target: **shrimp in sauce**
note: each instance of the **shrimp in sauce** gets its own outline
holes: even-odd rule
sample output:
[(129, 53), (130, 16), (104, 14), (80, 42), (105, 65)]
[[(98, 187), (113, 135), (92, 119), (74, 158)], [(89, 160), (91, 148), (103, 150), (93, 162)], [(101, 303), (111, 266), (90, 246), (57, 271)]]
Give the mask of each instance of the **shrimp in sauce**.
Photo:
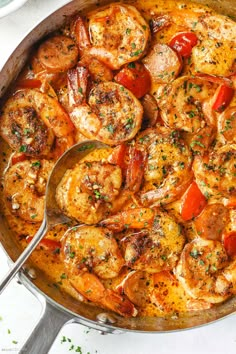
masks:
[(4, 194), (9, 208), (12, 213), (19, 216), (22, 219), (32, 223), (43, 221), (44, 211), (45, 194), (47, 179), (53, 167), (53, 162), (45, 160), (24, 160), (26, 161), (16, 163), (8, 169), (4, 177)]
[(116, 277), (119, 273), (124, 264), (124, 260), (117, 244), (113, 237), (112, 232), (105, 228), (90, 226), (83, 226), (69, 230), (64, 236), (62, 248), (63, 249), (62, 256), (68, 275), (73, 287), (87, 299), (96, 303), (103, 307), (108, 308), (125, 316), (136, 315), (137, 311), (131, 302), (113, 291), (105, 288), (100, 279), (110, 279)]
[(93, 12), (88, 15), (89, 25), (88, 23), (88, 28), (91, 44), (91, 48), (88, 49), (90, 54), (103, 62), (112, 69), (118, 69), (123, 65), (139, 59), (145, 54), (150, 36), (150, 30), (147, 23), (136, 8), (130, 5), (120, 4), (112, 4), (102, 10)]
[(122, 183), (122, 175), (120, 167), (106, 163), (85, 161), (85, 162), (77, 164), (74, 168), (66, 172), (57, 188), (56, 195), (56, 199), (61, 209), (70, 217), (74, 218), (79, 221), (88, 224), (95, 224), (104, 218), (109, 213), (113, 203), (118, 195), (120, 191)]
[(37, 157), (38, 156), (46, 156), (50, 151), (54, 141), (54, 137), (62, 138), (67, 137), (73, 132), (74, 127), (68, 115), (56, 99), (51, 97), (45, 93), (43, 93), (36, 89), (26, 89), (19, 91), (5, 103), (0, 119), (1, 123), (1, 134), (2, 136), (14, 150), (26, 153), (26, 155)]
[(131, 3), (113, 3), (77, 14), (66, 21), (64, 26), (41, 41), (1, 105), (0, 116), (0, 134), (4, 141), (1, 146), (3, 160), (0, 164), (3, 186), (0, 190), (3, 212), (10, 229), (24, 248), (34, 235), (43, 217), (46, 184), (48, 176), (57, 158), (76, 142), (93, 139), (106, 143), (108, 148), (93, 151), (67, 171), (57, 187), (56, 200), (62, 212), (71, 218), (71, 224), (55, 225), (33, 254), (33, 259), (42, 271), (64, 291), (76, 299), (114, 312), (122, 317), (167, 317), (187, 312), (207, 310), (236, 294), (236, 179), (235, 141), (236, 117), (235, 51), (236, 45), (236, 23), (229, 18), (218, 14), (208, 7), (171, 0), (164, 0), (143, 2), (138, 0)]
[(88, 99), (86, 101), (87, 76), (86, 68), (80, 66), (68, 72), (68, 76), (70, 91), (69, 95), (70, 101), (70, 117), (75, 126), (82, 134), (91, 139), (96, 139), (110, 145), (115, 145), (131, 139), (134, 137), (141, 127), (143, 111), (142, 106), (136, 97), (131, 92), (115, 82), (102, 82), (93, 87), (89, 93)]

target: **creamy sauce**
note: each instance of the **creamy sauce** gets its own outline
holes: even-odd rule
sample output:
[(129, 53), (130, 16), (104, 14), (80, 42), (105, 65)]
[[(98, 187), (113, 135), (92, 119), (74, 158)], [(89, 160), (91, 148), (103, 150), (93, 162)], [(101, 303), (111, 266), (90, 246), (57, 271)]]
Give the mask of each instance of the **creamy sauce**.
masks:
[[(191, 56), (183, 59), (183, 67), (180, 76), (195, 75), (200, 71), (207, 75), (228, 76), (232, 74), (232, 69), (236, 56), (236, 24), (228, 18), (216, 14), (210, 8), (194, 4), (188, 4), (182, 1), (149, 1), (142, 0), (131, 3), (137, 8), (148, 23), (158, 15), (165, 16), (170, 16), (171, 23), (152, 35), (150, 47), (160, 44), (168, 44), (176, 33), (183, 32), (194, 32), (202, 44), (202, 47), (194, 48)], [(172, 275), (165, 273), (156, 275), (154, 280), (147, 279), (145, 291), (148, 295), (145, 303), (138, 307), (139, 316), (158, 316), (173, 315), (179, 312), (208, 308), (212, 305), (201, 300), (195, 303), (195, 299), (189, 295)], [(70, 284), (62, 260), (56, 249), (48, 250), (39, 247), (31, 256), (33, 263), (50, 277), (51, 283), (79, 300), (79, 295)], [(22, 249), (27, 245), (27, 237), (33, 237), (41, 224), (27, 222), (12, 213), (6, 203), (6, 199), (3, 193), (3, 188), (1, 184), (1, 210)], [(5, 170), (8, 166), (12, 153), (7, 144), (1, 142), (0, 152), (1, 156), (0, 167), (0, 175), (4, 177)], [(52, 75), (52, 80), (58, 82), (59, 89), (55, 86), (54, 90), (48, 91), (52, 96), (58, 94), (61, 102), (65, 108), (68, 103), (64, 96), (64, 88), (61, 84), (65, 79), (62, 74)], [(55, 227), (47, 233), (46, 238), (55, 241), (60, 242), (68, 229), (68, 225), (60, 225)], [(167, 83), (163, 82), (165, 74), (160, 73), (160, 82), (152, 81), (150, 92), (158, 102), (163, 92), (163, 88)], [(86, 157), (84, 161), (107, 161), (112, 149), (100, 150)], [(178, 221), (182, 221), (180, 214), (181, 200), (174, 200), (165, 207)], [(116, 278), (102, 281), (106, 287), (115, 290), (122, 281), (127, 271), (125, 267), (122, 273)], [(186, 242), (195, 238), (196, 234), (193, 230), (192, 221), (185, 223), (185, 232)], [(215, 50), (215, 64), (213, 59), (201, 66), (197, 66), (197, 58), (201, 57), (202, 61), (213, 52), (213, 46)], [(124, 206), (124, 210), (140, 206), (139, 202), (134, 198)], [(221, 195), (220, 197), (211, 196), (210, 203), (227, 201), (227, 197)], [(32, 69), (25, 69), (19, 80), (32, 77)], [(153, 183), (148, 181), (144, 188), (144, 192), (148, 192)], [(116, 236), (118, 243), (126, 234), (126, 230)], [(236, 105), (236, 94), (230, 102), (231, 108)], [(222, 141), (222, 134), (218, 131), (215, 140)], [(69, 30), (67, 25), (60, 33), (65, 33)], [(186, 134), (186, 140), (191, 140), (193, 136)], [(152, 304), (149, 300), (150, 295), (152, 299)], [(77, 136), (77, 141), (82, 138)], [(232, 60), (232, 66), (228, 63)], [(208, 31), (205, 30), (208, 25)]]

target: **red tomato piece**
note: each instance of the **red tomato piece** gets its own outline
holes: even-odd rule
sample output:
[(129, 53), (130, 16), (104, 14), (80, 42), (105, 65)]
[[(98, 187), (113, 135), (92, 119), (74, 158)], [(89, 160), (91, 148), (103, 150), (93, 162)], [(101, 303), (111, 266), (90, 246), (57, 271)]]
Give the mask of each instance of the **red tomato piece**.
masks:
[(229, 196), (226, 201), (225, 205), (229, 208), (236, 208), (236, 196)]
[(144, 169), (146, 160), (146, 158), (142, 152), (134, 147), (131, 147), (129, 157), (129, 162), (127, 168), (126, 179), (126, 183), (125, 187), (131, 191), (136, 192), (139, 190), (141, 185), (144, 173)]
[(197, 44), (198, 40), (197, 36), (192, 32), (183, 32), (174, 36), (171, 40), (169, 45), (178, 52), (181, 56), (185, 57), (189, 57), (191, 55), (192, 49), (196, 44)]
[(19, 162), (21, 162), (27, 159), (27, 156), (23, 153), (14, 153), (12, 156), (11, 160), (11, 164), (13, 165)]
[(19, 81), (18, 80), (17, 87), (20, 88), (40, 88), (42, 83), (41, 82), (40, 80), (36, 79), (23, 79)]
[(151, 87), (151, 80), (150, 75), (148, 71), (144, 66), (142, 63), (134, 63), (132, 62), (123, 67), (114, 78), (116, 82), (122, 85), (132, 92), (137, 98), (141, 98), (143, 96), (147, 93), (148, 93)]
[(199, 215), (206, 205), (207, 201), (205, 197), (200, 190), (197, 185), (196, 182), (192, 182), (192, 183), (187, 190), (183, 196), (183, 200), (181, 214), (183, 220), (187, 221)]
[(231, 79), (230, 78), (217, 76), (203, 73), (196, 73), (196, 76), (206, 80), (210, 82), (219, 84), (220, 85), (226, 85), (230, 87), (233, 87), (233, 80)]
[(228, 255), (231, 256), (236, 256), (236, 231), (234, 231), (228, 234), (224, 235), (224, 246)]
[(127, 168), (126, 161), (127, 150), (127, 145), (124, 143), (123, 143), (115, 147), (113, 151), (109, 157), (109, 161), (110, 163), (118, 165), (121, 169), (125, 169)]
[[(59, 251), (61, 247), (61, 243), (58, 241), (53, 240), (44, 238), (45, 239), (42, 239), (37, 247), (37, 249), (43, 248), (42, 249), (55, 253), (58, 253), (58, 249)], [(29, 244), (31, 242), (32, 238), (33, 237), (27, 237), (26, 240)]]
[(217, 96), (214, 103), (212, 107), (214, 111), (219, 112), (223, 112), (225, 109), (230, 103), (234, 95), (234, 90), (232, 87), (223, 84), (223, 85), (220, 86)]

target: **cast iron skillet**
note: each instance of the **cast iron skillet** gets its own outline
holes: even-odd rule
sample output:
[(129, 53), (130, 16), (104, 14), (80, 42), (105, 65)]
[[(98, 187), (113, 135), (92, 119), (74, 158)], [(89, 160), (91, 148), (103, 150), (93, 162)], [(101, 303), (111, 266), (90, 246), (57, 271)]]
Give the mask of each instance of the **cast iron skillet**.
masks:
[[(99, 330), (103, 332), (114, 333), (125, 331), (152, 332), (152, 333), (165, 332), (190, 328), (209, 323), (233, 313), (236, 309), (236, 296), (230, 299), (224, 303), (211, 309), (189, 314), (185, 314), (175, 318), (124, 318), (115, 314), (109, 315), (99, 308), (89, 306), (83, 303), (77, 302), (68, 295), (60, 293), (59, 290), (47, 286), (48, 282), (45, 273), (35, 268), (36, 276), (35, 280), (29, 275), (33, 272), (21, 272), (19, 276), (21, 281), (41, 302), (43, 306), (43, 313), (39, 322), (22, 349), (20, 353), (31, 353), (44, 354), (48, 352), (57, 334), (63, 325), (67, 322), (77, 322)], [(65, 22), (65, 17), (73, 15), (75, 12), (93, 7), (97, 3), (96, 0), (74, 0), (53, 13), (33, 29), (18, 46), (10, 57), (0, 73), (0, 97), (1, 97), (22, 68), (34, 43), (47, 34), (61, 26)], [(15, 240), (15, 238), (9, 230), (3, 216), (0, 214), (0, 240), (10, 260), (16, 260), (19, 256), (21, 251)], [(236, 14), (236, 0), (194, 0), (198, 3), (206, 3), (219, 12), (232, 16)], [(98, 4), (105, 4), (109, 2), (101, 0)], [(28, 264), (27, 269), (33, 265)]]

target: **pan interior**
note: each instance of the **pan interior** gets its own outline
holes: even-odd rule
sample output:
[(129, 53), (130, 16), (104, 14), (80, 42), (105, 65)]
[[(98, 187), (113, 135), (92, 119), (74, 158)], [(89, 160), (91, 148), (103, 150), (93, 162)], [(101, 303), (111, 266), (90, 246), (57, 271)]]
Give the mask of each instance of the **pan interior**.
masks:
[[(63, 24), (66, 17), (72, 16), (75, 12), (82, 11), (95, 7), (98, 5), (109, 3), (109, 1), (92, 1), (76, 0), (58, 10), (43, 21), (23, 40), (11, 56), (2, 70), (0, 74), (0, 91), (2, 96), (24, 65), (34, 44), (50, 32), (55, 30)], [(117, 315), (112, 315), (116, 320), (114, 327), (140, 331), (152, 331), (156, 332), (163, 331), (170, 331), (194, 327), (214, 321), (223, 317), (235, 311), (236, 307), (236, 297), (235, 297), (208, 310), (193, 312), (181, 315), (164, 318), (123, 318)], [(37, 277), (33, 282), (32, 286), (36, 286), (38, 290), (49, 297), (55, 304), (58, 303), (75, 314), (96, 322), (97, 315), (105, 311), (96, 307), (87, 305), (76, 300), (67, 294), (60, 291), (57, 287), (49, 286), (50, 281), (47, 277), (45, 273), (29, 261), (26, 268), (33, 267), (36, 271)], [(1, 227), (0, 239), (2, 244), (9, 256), (14, 261), (19, 257), (21, 250), (14, 236), (10, 230), (0, 209), (1, 216), (0, 223)], [(231, 16), (236, 16), (236, 2), (233, 0), (197, 0), (193, 2), (202, 4), (206, 4), (215, 9), (219, 12)], [(1, 139), (0, 143), (1, 149), (1, 153), (9, 154), (9, 149)], [(2, 171), (4, 167), (0, 166)]]

